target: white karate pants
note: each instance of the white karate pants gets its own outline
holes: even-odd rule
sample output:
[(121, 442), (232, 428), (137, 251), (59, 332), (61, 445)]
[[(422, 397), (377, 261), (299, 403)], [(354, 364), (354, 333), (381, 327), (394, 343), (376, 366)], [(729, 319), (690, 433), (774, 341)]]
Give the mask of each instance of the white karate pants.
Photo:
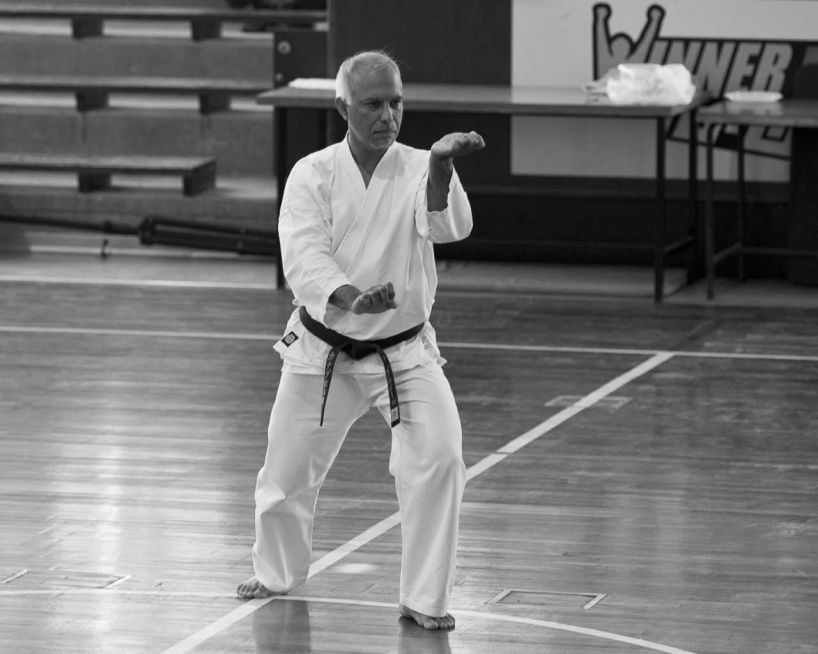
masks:
[[(286, 592), (307, 580), (311, 556), (313, 521), (319, 490), (352, 424), (375, 405), (389, 425), (389, 403), (384, 374), (333, 373), (323, 426), (318, 426), (323, 376), (284, 371), (271, 414), (265, 463), (258, 475), (256, 490), (256, 541), (253, 548), (254, 575), (272, 592)], [(454, 397), (442, 369), (435, 363), (395, 373), (402, 422), (392, 429), (392, 445), (389, 469), (395, 480), (402, 525), (402, 555), (400, 585), (400, 603), (426, 615), (445, 616), (454, 578), (460, 505), (465, 485), (465, 468), (462, 458), (462, 432)]]

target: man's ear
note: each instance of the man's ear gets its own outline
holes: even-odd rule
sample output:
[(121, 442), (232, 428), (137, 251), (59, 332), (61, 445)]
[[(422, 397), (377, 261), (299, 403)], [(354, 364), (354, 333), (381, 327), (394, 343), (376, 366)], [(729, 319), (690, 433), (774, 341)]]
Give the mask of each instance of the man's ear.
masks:
[(347, 108), (346, 104), (342, 98), (336, 96), (335, 100), (335, 104), (338, 111), (344, 121), (348, 121), (348, 115)]

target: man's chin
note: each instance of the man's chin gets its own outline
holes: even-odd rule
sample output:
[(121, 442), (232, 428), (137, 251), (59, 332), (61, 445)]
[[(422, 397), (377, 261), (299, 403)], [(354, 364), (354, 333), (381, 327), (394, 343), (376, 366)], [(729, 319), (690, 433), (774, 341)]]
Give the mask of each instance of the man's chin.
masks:
[(371, 139), (371, 145), (376, 149), (381, 149), (385, 150), (394, 143), (397, 137), (396, 133), (390, 133), (386, 134), (376, 135)]

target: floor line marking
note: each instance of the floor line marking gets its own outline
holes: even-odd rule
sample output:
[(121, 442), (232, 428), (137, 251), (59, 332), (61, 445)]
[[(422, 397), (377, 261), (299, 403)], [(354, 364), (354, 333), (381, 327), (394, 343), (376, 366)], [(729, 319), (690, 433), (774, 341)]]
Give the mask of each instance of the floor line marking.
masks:
[(2, 580), (0, 580), (0, 584), (8, 584), (25, 575), (29, 573), (29, 570), (24, 568), (6, 578)]
[(530, 352), (554, 352), (565, 353), (646, 356), (663, 353), (668, 353), (678, 357), (705, 358), (743, 359), (754, 360), (769, 360), (818, 362), (818, 356), (810, 355), (758, 353), (704, 352), (681, 350), (647, 349), (614, 348), (594, 347), (533, 345), (520, 345), (492, 343), (438, 342), (441, 348), (450, 348)]
[(143, 330), (104, 328), (90, 328), (46, 327), (26, 326), (22, 327), (6, 326), (0, 325), (0, 332), (7, 333), (25, 333), (44, 334), (114, 336), (143, 337), (162, 337), (188, 339), (246, 340), (251, 340), (275, 342), (279, 337), (272, 335), (265, 334), (202, 332), (190, 332), (159, 330)]
[[(502, 621), (541, 627), (569, 632), (628, 644), (668, 654), (695, 654), (689, 651), (642, 639), (635, 638), (611, 632), (550, 621), (509, 615), (485, 611), (478, 611), (452, 608), (460, 615), (464, 615), (482, 620), (487, 618)], [(396, 604), (383, 602), (363, 601), (340, 598), (329, 598), (302, 596), (280, 596), (275, 599), (282, 601), (296, 601), (361, 606), (380, 608), (396, 608)]]
[(633, 645), (638, 647), (668, 654), (696, 654), (693, 652), (642, 639), (635, 638), (606, 631), (582, 627), (556, 622), (494, 613), (465, 610), (459, 610), (458, 614), (476, 618), (481, 620), (490, 619), (557, 630)]
[(490, 454), (471, 466), (466, 471), (466, 476), (467, 482), (471, 480), (505, 459), (509, 455), (504, 453), (500, 455), (499, 450), (497, 452)]
[[(267, 598), (250, 600), (246, 602), (200, 630), (190, 635), (164, 651), (162, 654), (185, 654), (197, 646), (224, 631), (240, 620), (250, 615), (278, 597), (273, 596)], [(308, 576), (310, 578), (357, 550), (371, 542), (400, 523), (400, 513), (395, 512), (347, 542), (322, 557), (311, 564)]]
[(235, 593), (229, 593), (222, 590), (209, 592), (205, 591), (183, 591), (149, 590), (130, 589), (122, 588), (116, 582), (108, 586), (93, 588), (66, 588), (32, 589), (10, 590), (0, 589), (0, 597), (64, 595), (99, 595), (126, 596), (167, 597), (208, 598), (236, 599)]
[(169, 648), (163, 651), (163, 654), (180, 654), (191, 651), (196, 646), (221, 633), (245, 617), (250, 615), (260, 608), (275, 600), (277, 596), (272, 596), (267, 598), (248, 600), (230, 612)]
[(254, 282), (224, 282), (181, 280), (145, 280), (124, 278), (118, 279), (98, 279), (44, 276), (32, 275), (28, 276), (20, 275), (6, 275), (0, 274), (0, 282), (15, 282), (38, 283), (104, 286), (120, 286), (156, 288), (193, 288), (247, 290), (267, 290), (272, 291), (276, 290), (275, 281), (273, 280), (266, 284)]
[(585, 610), (589, 610), (595, 606), (599, 603), (606, 597), (607, 597), (607, 593), (600, 593), (585, 605), (582, 608)]
[[(27, 249), (30, 254), (47, 254), (90, 255), (93, 260), (98, 262), (122, 259), (134, 261), (141, 259), (146, 259), (143, 263), (152, 264), (157, 260), (164, 260), (169, 262), (198, 263), (226, 262), (243, 264), (250, 263), (260, 263), (273, 265), (273, 261), (267, 257), (225, 251), (176, 249), (172, 250), (156, 250), (148, 248), (132, 248), (110, 243), (103, 237), (98, 245), (29, 245)], [(100, 282), (104, 283), (105, 279), (101, 277)], [(30, 277), (37, 278), (33, 273)]]
[(377, 523), (349, 541), (312, 563), (309, 570), (308, 578), (310, 578), (344, 558), (348, 555), (366, 545), (399, 524), (400, 520), (399, 512), (396, 512)]
[[(493, 453), (488, 455), (466, 470), (466, 479), (470, 480), (501, 462), (511, 454), (544, 435), (573, 416), (589, 407), (611, 393), (670, 359), (673, 355), (669, 353), (660, 353), (594, 390), (572, 406), (561, 411), (531, 430), (514, 439)], [(269, 602), (271, 598), (264, 600), (250, 600), (244, 605), (234, 610), (189, 636), (163, 652), (163, 654), (185, 654), (198, 645), (223, 631)], [(365, 545), (400, 523), (399, 513), (395, 512), (341, 546), (325, 555), (311, 565), (308, 579)]]
[[(489, 619), (569, 632), (632, 645), (666, 654), (694, 654), (696, 653), (650, 641), (631, 637), (611, 632), (544, 620), (508, 615), (485, 611), (477, 611), (452, 607), (452, 611), (457, 614), (483, 620)], [(289, 596), (275, 596), (261, 600), (250, 600), (211, 625), (215, 629), (212, 634), (214, 636), (233, 624), (236, 620), (226, 623), (222, 627), (222, 622), (235, 614), (243, 614), (239, 618), (249, 615), (263, 606), (273, 601), (283, 601), (304, 602), (390, 609), (396, 609), (398, 604), (365, 600), (287, 595)], [(183, 597), (196, 598), (235, 597), (221, 592), (212, 593), (185, 591), (125, 590), (111, 591), (104, 589), (52, 589), (44, 590), (0, 591), (0, 598), (5, 596), (40, 595), (91, 595), (108, 594), (120, 596)], [(182, 642), (164, 652), (186, 652), (190, 649), (177, 649)], [(197, 641), (194, 646), (204, 641)]]
[(105, 586), (104, 589), (111, 589), (131, 579), (133, 575), (124, 575)]
[[(818, 362), (818, 355), (776, 354), (764, 353), (699, 352), (678, 350), (559, 346), (489, 343), (439, 342), (438, 345), (443, 348), (550, 353), (568, 353), (597, 355), (602, 354), (636, 356), (650, 356), (665, 353), (675, 357), (781, 361), (790, 362)], [(99, 335), (141, 337), (159, 337), (193, 339), (235, 340), (258, 341), (275, 343), (282, 335), (227, 332), (187, 332), (183, 331), (70, 327), (53, 327), (26, 325), (0, 325), (0, 333), (84, 335)]]
[(579, 413), (592, 406), (636, 379), (657, 367), (672, 358), (673, 354), (665, 352), (657, 354), (623, 374), (593, 391), (570, 406), (562, 410), (532, 429), (526, 432), (497, 450), (498, 453), (511, 454), (534, 441)]

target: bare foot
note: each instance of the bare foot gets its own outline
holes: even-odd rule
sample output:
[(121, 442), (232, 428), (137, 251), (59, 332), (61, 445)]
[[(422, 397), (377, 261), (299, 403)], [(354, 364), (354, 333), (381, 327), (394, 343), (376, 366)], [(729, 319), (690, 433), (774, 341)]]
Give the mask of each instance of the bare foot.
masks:
[(251, 577), (237, 586), (237, 594), (240, 599), (259, 599), (268, 597), (274, 594), (273, 592), (268, 589), (255, 577)]
[(404, 605), (400, 605), (399, 609), (402, 616), (414, 620), (420, 626), (428, 630), (450, 630), (455, 628), (455, 618), (449, 614), (440, 617), (430, 616), (417, 612), (409, 608)]

